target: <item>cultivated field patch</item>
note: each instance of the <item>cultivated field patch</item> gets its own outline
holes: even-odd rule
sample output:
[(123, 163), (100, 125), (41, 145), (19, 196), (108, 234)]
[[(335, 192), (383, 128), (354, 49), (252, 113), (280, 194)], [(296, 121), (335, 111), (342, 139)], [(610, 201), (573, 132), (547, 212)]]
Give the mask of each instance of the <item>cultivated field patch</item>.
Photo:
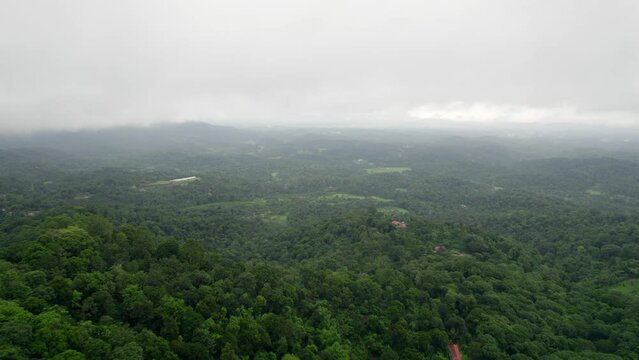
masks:
[(366, 169), (367, 174), (376, 174), (395, 173), (402, 173), (407, 172), (412, 170), (412, 168), (408, 167), (372, 167), (374, 168), (370, 168)]

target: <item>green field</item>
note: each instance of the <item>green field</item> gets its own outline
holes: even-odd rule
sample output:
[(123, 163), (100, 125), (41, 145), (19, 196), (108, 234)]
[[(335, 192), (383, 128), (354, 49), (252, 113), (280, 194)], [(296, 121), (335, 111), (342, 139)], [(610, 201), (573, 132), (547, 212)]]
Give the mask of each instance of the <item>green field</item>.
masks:
[(273, 214), (269, 212), (260, 215), (263, 221), (270, 224), (282, 225), (286, 225), (288, 220), (288, 216), (285, 214)]
[(393, 200), (380, 197), (376, 196), (367, 196), (357, 195), (346, 193), (336, 193), (332, 194), (321, 195), (316, 197), (317, 200), (370, 200), (380, 202), (389, 202), (393, 201)]
[(404, 215), (408, 213), (409, 213), (409, 211), (403, 208), (396, 207), (392, 207), (388, 206), (390, 207), (381, 207), (377, 209), (380, 212), (389, 215)]
[(160, 180), (162, 181), (158, 181), (148, 184), (148, 186), (163, 186), (173, 184), (168, 180)]
[(610, 288), (611, 291), (619, 293), (630, 296), (639, 296), (639, 279), (631, 279), (622, 282), (617, 285)]
[(375, 167), (366, 169), (367, 174), (376, 174), (395, 173), (402, 173), (413, 170), (409, 167)]

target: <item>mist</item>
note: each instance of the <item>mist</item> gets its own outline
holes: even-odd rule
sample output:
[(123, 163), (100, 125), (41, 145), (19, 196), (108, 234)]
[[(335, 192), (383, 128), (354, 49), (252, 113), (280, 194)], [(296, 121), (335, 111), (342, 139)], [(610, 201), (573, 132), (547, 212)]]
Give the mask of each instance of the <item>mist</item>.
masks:
[(163, 122), (201, 121), (219, 125), (252, 126), (408, 128), (451, 127), (462, 128), (525, 128), (533, 126), (611, 127), (636, 129), (639, 122), (639, 23), (639, 4), (634, 1), (564, 1), (542, 2), (482, 1), (402, 1), (386, 4), (357, 1), (276, 1), (262, 2), (236, 1), (111, 1), (5, 1), (0, 16), (0, 132), (11, 133), (50, 129), (93, 129), (126, 125), (145, 125)]

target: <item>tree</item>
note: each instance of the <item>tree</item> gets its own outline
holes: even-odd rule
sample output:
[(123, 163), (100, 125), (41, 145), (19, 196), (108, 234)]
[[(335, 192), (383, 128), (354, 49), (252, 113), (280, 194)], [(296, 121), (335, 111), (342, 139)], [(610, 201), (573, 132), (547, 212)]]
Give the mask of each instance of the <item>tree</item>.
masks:
[(127, 320), (134, 324), (143, 323), (149, 323), (154, 314), (152, 302), (148, 299), (142, 290), (136, 285), (129, 285), (123, 290), (122, 297), (123, 298), (122, 305), (123, 314)]
[(230, 343), (226, 343), (222, 349), (221, 355), (220, 356), (220, 360), (239, 360), (239, 357), (237, 356), (233, 347)]
[(77, 351), (73, 350), (67, 350), (63, 352), (56, 355), (52, 357), (52, 360), (84, 360), (86, 359), (85, 355)]
[(137, 343), (131, 342), (123, 346), (116, 347), (113, 351), (112, 358), (114, 360), (144, 360), (143, 354), (143, 350)]

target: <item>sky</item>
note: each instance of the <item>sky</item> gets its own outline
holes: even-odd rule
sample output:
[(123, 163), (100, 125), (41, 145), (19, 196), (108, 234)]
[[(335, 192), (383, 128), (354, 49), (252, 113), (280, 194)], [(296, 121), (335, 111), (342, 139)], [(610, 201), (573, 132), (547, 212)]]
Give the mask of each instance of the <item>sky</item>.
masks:
[(157, 122), (206, 121), (217, 124), (245, 126), (319, 126), (424, 127), (453, 122), (497, 126), (505, 124), (552, 124), (603, 125), (639, 128), (639, 1), (633, 0), (428, 0), (365, 1), (361, 0), (233, 0), (183, 1), (3, 0), (0, 16), (0, 132), (58, 129), (100, 128), (116, 125), (144, 125)]

